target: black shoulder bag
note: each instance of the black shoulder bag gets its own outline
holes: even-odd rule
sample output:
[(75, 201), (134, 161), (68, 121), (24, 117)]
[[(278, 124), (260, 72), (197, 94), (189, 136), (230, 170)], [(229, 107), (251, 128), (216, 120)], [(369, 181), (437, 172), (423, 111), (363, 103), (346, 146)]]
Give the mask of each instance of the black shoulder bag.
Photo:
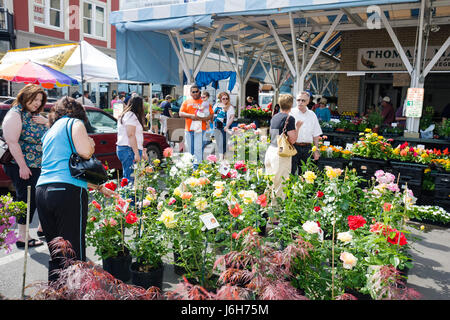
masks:
[[(72, 146), (73, 142), (69, 133), (67, 123), (66, 130), (69, 141), (71, 147), (72, 153), (69, 160), (69, 166), (70, 172), (72, 177), (80, 179), (88, 182), (94, 184), (98, 185), (102, 184), (108, 180), (107, 172), (100, 161), (94, 156), (87, 160), (80, 157), (76, 152)], [(72, 132), (73, 120), (70, 126), (70, 132)]]

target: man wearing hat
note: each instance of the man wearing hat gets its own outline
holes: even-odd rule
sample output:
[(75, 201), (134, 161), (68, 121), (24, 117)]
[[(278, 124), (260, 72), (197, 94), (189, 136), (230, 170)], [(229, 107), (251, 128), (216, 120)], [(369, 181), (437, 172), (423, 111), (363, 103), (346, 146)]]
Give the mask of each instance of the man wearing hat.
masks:
[(395, 112), (393, 107), (391, 103), (390, 102), (390, 98), (387, 96), (385, 96), (382, 101), (381, 106), (382, 106), (382, 110), (383, 124), (390, 125), (391, 125), (391, 123), (395, 121)]

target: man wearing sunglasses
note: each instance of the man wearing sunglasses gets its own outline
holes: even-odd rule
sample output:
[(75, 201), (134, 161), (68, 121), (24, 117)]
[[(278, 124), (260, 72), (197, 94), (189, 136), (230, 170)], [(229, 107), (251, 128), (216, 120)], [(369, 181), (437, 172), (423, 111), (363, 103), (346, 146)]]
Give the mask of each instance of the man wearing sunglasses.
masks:
[(312, 153), (315, 161), (319, 159), (320, 155), (318, 147), (320, 134), (322, 136), (322, 131), (316, 114), (307, 107), (310, 100), (310, 94), (305, 91), (298, 94), (296, 99), (297, 103), (297, 108), (292, 108), (290, 114), (295, 118), (295, 122), (301, 120), (303, 124), (299, 131), (297, 141), (293, 144), (297, 151), (297, 154), (292, 157), (292, 164), (291, 173), (296, 174), (297, 168), (300, 175), (301, 173), (301, 169), (302, 161), (306, 162), (310, 154), (312, 145), (316, 146), (316, 151)]
[[(188, 153), (189, 152), (194, 156), (195, 160), (195, 167), (197, 167), (199, 163), (201, 163), (203, 159), (203, 153), (204, 145), (203, 143), (205, 131), (207, 130), (207, 126), (206, 122), (213, 119), (214, 113), (210, 104), (209, 108), (209, 115), (206, 117), (200, 117), (196, 115), (196, 111), (200, 108), (203, 102), (201, 98), (201, 94), (200, 90), (197, 85), (192, 85), (190, 89), (191, 98), (184, 101), (180, 109), (179, 115), (181, 118), (185, 118), (185, 142)], [(197, 132), (191, 130), (192, 121), (202, 121), (202, 132)]]

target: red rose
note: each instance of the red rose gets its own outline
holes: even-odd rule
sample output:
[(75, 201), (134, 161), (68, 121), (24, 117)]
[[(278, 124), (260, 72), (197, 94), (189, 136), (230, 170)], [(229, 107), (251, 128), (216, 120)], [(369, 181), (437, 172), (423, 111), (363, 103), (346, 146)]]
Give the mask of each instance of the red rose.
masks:
[(392, 204), (388, 203), (384, 203), (383, 208), (384, 211), (389, 212), (391, 210), (392, 206)]
[(229, 211), (232, 216), (236, 218), (241, 214), (242, 214), (243, 210), (244, 209), (240, 208), (239, 204), (236, 203), (234, 206), (229, 205)]
[(316, 222), (320, 229), (321, 225), (319, 221), (318, 221), (316, 221)]
[(134, 213), (130, 211), (125, 218), (126, 222), (129, 224), (133, 224), (138, 221), (138, 219), (135, 213)]
[(104, 185), (106, 188), (111, 190), (114, 191), (116, 190), (117, 186), (114, 182), (110, 182), (108, 183), (107, 183)]
[(126, 178), (122, 178), (121, 183), (121, 187), (124, 187), (128, 185), (128, 179)]
[(319, 199), (320, 198), (324, 196), (324, 193), (322, 191), (318, 191), (316, 195)]
[(348, 223), (349, 227), (351, 230), (355, 230), (365, 225), (366, 224), (366, 220), (362, 216), (358, 215), (359, 216), (348, 216)]
[(238, 235), (235, 231), (232, 235), (232, 239), (235, 239), (235, 241), (238, 237)]
[[(402, 246), (407, 244), (407, 240), (404, 234), (395, 229), (391, 229), (387, 238), (387, 241), (392, 244), (397, 245), (398, 243), (398, 245)], [(394, 233), (395, 233), (395, 235), (391, 234)]]
[(265, 194), (263, 194), (259, 196), (257, 201), (255, 202), (258, 204), (262, 207), (266, 207), (267, 205), (267, 198)]
[(320, 206), (315, 206), (314, 209), (315, 212), (317, 212), (321, 210)]
[(91, 222), (93, 222), (97, 221), (97, 218), (94, 216), (93, 215), (90, 219)]
[(95, 200), (94, 200), (91, 202), (94, 206), (95, 207), (100, 211), (102, 210), (102, 208), (100, 204)]

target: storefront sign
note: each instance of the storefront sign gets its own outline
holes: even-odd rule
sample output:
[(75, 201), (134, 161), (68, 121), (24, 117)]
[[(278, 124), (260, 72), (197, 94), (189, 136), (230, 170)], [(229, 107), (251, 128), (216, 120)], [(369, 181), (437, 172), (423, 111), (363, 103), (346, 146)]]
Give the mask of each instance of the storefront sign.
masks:
[(405, 112), (406, 117), (409, 117), (420, 118), (422, 114), (423, 101), (424, 95), (424, 89), (422, 88), (408, 88), (406, 102), (406, 114)]
[[(372, 71), (395, 71), (406, 70), (399, 54), (396, 49), (392, 47), (393, 48), (362, 48), (358, 49), (358, 53), (357, 70)], [(450, 71), (450, 48), (448, 48), (436, 63), (432, 69), (436, 71)], [(438, 51), (441, 48), (438, 46), (428, 46), (426, 54), (425, 67)], [(404, 52), (412, 65), (414, 61), (414, 47), (404, 47)]]
[(33, 9), (33, 13), (34, 21), (39, 23), (44, 24), (46, 23), (45, 18), (45, 10), (44, 12), (45, 7), (44, 0), (34, 0)]

